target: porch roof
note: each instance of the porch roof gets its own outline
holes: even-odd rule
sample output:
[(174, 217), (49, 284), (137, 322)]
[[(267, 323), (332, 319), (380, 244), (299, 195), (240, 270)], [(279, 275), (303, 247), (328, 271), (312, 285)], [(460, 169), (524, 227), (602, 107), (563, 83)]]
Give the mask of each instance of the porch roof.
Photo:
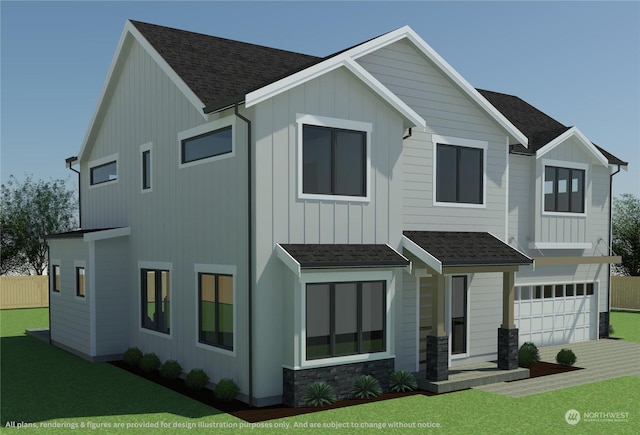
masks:
[(533, 260), (487, 232), (457, 232), (435, 231), (403, 231), (403, 247), (439, 273), (443, 273), (443, 267), (508, 267), (528, 265), (532, 264)]
[(130, 235), (130, 227), (112, 227), (108, 228), (80, 229), (61, 233), (46, 235), (44, 239), (68, 239), (81, 238), (85, 241), (90, 241), (106, 239), (117, 237), (126, 236)]
[(278, 244), (278, 255), (290, 268), (295, 267), (294, 272), (306, 269), (350, 268), (363, 267), (405, 267), (410, 265), (410, 261), (394, 249), (385, 244)]

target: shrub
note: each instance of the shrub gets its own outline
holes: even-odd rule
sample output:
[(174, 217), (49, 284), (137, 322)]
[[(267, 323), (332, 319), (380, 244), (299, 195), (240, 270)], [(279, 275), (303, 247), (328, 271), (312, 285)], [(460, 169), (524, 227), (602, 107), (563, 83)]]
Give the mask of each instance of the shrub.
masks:
[(337, 399), (332, 387), (324, 382), (318, 381), (309, 385), (306, 390), (305, 394), (302, 399), (307, 405), (314, 406), (321, 406), (330, 404), (336, 401)]
[(128, 365), (133, 366), (138, 366), (141, 359), (142, 359), (143, 355), (142, 351), (136, 347), (130, 347), (124, 354), (123, 359)]
[(222, 378), (216, 385), (214, 391), (214, 396), (218, 399), (225, 402), (230, 402), (234, 400), (239, 392), (239, 389), (236, 383), (232, 379), (226, 378)]
[(164, 362), (160, 368), (160, 375), (165, 378), (171, 380), (176, 380), (182, 373), (182, 368), (180, 364), (175, 360), (168, 360)]
[(574, 353), (571, 349), (561, 349), (556, 356), (556, 362), (563, 365), (571, 366), (576, 362), (577, 358)]
[(612, 324), (609, 324), (609, 334), (610, 336), (614, 334), (615, 332), (614, 328)]
[(356, 398), (363, 399), (370, 398), (378, 396), (383, 393), (380, 385), (378, 381), (373, 376), (369, 375), (360, 375), (354, 382), (351, 392)]
[(518, 354), (518, 365), (522, 367), (528, 368), (532, 364), (540, 361), (539, 352), (537, 348), (534, 343), (529, 342), (525, 342), (520, 348)]
[(148, 372), (157, 371), (160, 367), (161, 363), (159, 357), (154, 353), (145, 353), (139, 362), (139, 366), (143, 371)]
[(406, 370), (400, 370), (392, 373), (389, 380), (389, 384), (392, 391), (397, 392), (402, 392), (411, 391), (417, 388), (417, 382), (414, 375)]
[(185, 384), (186, 384), (188, 388), (195, 390), (201, 390), (208, 384), (209, 378), (207, 374), (201, 369), (192, 369), (187, 375), (185, 380)]

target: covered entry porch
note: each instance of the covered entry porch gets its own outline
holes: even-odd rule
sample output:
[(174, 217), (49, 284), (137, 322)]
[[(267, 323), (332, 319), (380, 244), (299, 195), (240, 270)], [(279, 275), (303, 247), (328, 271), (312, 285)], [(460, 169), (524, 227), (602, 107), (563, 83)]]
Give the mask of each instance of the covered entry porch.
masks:
[[(414, 257), (418, 290), (420, 296), (419, 311), (420, 357), (422, 378), (427, 382), (438, 383), (449, 380), (453, 359), (460, 363), (484, 363), (497, 359), (494, 370), (517, 370), (518, 334), (514, 321), (514, 291), (515, 273), (522, 266), (532, 265), (532, 260), (487, 232), (404, 231), (402, 245), (406, 253)], [(501, 278), (501, 300), (489, 300), (490, 307), (472, 306), (469, 295), (472, 280), (479, 281), (490, 273)], [(470, 347), (480, 347), (471, 341), (472, 332), (476, 332), (480, 315), (485, 319), (483, 327), (487, 328), (487, 316), (492, 324), (500, 326), (488, 346), (486, 336), (495, 334), (484, 330), (484, 354), (472, 353)], [(487, 289), (485, 284), (484, 292), (495, 299), (497, 289), (491, 288)], [(487, 347), (491, 347), (490, 358), (486, 351)], [(490, 367), (484, 367), (481, 371), (486, 372)], [(501, 313), (501, 322), (497, 319)]]

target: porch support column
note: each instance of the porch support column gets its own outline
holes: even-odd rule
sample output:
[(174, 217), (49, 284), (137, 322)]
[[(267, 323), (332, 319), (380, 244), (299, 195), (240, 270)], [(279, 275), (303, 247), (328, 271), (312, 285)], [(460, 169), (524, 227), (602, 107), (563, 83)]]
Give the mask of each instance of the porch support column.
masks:
[(445, 280), (443, 274), (434, 273), (434, 287), (432, 295), (432, 334), (427, 336), (426, 359), (426, 376), (428, 381), (439, 381), (448, 380), (448, 361), (449, 357), (448, 340), (445, 330)]
[(498, 331), (498, 369), (511, 370), (518, 368), (518, 330), (515, 326), (514, 319), (514, 294), (515, 272), (511, 271), (503, 272), (503, 309), (502, 324)]

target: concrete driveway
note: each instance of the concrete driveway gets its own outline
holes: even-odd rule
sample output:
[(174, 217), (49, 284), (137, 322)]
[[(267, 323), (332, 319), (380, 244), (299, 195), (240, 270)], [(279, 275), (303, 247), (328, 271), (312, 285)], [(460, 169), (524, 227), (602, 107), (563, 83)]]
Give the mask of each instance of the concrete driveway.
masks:
[(591, 341), (544, 347), (539, 348), (541, 360), (554, 363), (556, 354), (563, 348), (568, 348), (574, 351), (577, 358), (575, 366), (585, 369), (507, 383), (505, 382), (475, 387), (480, 390), (506, 395), (512, 397), (521, 397), (599, 381), (609, 379), (633, 375), (640, 376), (640, 343), (609, 339)]

